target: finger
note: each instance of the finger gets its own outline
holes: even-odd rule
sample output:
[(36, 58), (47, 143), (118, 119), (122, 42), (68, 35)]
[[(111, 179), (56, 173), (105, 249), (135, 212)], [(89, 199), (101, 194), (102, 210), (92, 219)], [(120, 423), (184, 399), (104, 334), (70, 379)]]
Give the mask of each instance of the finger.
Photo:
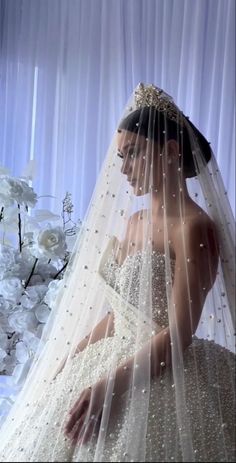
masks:
[(87, 412), (87, 407), (85, 403), (82, 403), (77, 405), (77, 409), (75, 408), (68, 421), (65, 427), (67, 433), (70, 433), (73, 428), (75, 424), (80, 418), (83, 414), (83, 413)]
[(85, 425), (85, 421), (87, 413), (85, 411), (84, 413), (76, 423), (73, 427), (71, 431), (68, 432), (66, 429), (66, 434), (69, 438), (69, 439), (73, 441), (74, 440), (74, 436), (76, 432), (80, 432), (81, 428)]
[(73, 406), (69, 411), (69, 414), (71, 414), (75, 412), (75, 411), (78, 407), (80, 403), (84, 403), (85, 401), (83, 397), (83, 395), (80, 395), (79, 399), (77, 399)]
[(87, 416), (85, 415), (83, 415), (83, 416), (77, 423), (70, 434), (70, 439), (72, 440), (73, 444), (76, 444), (79, 438), (81, 441), (83, 438), (83, 436), (89, 424), (87, 420)]
[(80, 433), (81, 435), (77, 437), (78, 442), (83, 444), (87, 442), (92, 436), (98, 434), (101, 422), (102, 412), (102, 411), (96, 415), (92, 415), (87, 425)]
[(83, 445), (84, 444), (88, 442), (94, 433), (96, 428), (97, 422), (96, 420), (90, 420), (88, 424), (85, 426), (84, 426), (75, 432), (74, 437), (74, 442), (76, 442)]

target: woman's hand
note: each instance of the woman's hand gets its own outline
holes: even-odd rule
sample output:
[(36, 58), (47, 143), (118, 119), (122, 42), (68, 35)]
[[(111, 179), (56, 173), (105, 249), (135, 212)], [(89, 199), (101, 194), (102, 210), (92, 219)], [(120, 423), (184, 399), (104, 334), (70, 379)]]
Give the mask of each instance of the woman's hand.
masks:
[(77, 443), (84, 444), (89, 441), (92, 435), (98, 433), (102, 414), (102, 411), (105, 399), (106, 389), (106, 380), (101, 380), (93, 386), (85, 389), (81, 394), (79, 398), (75, 403), (69, 413), (70, 415), (65, 428), (65, 435), (71, 440), (73, 444)]

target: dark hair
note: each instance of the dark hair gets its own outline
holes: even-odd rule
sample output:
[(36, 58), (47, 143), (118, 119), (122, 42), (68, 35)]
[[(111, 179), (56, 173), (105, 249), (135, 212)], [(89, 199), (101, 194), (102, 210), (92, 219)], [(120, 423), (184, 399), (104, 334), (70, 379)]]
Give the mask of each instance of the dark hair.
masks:
[(193, 151), (193, 147), (191, 144), (188, 125), (190, 126), (194, 133), (206, 163), (211, 159), (211, 150), (210, 145), (205, 138), (195, 126), (191, 122), (191, 121), (183, 116), (187, 123), (188, 124), (179, 123), (174, 120), (168, 118), (163, 111), (159, 111), (154, 107), (144, 107), (131, 112), (128, 116), (123, 119), (119, 125), (119, 130), (125, 130), (145, 136), (145, 138), (150, 138), (159, 143), (162, 148), (165, 141), (170, 139), (174, 139), (180, 143), (180, 151), (183, 158), (183, 166), (185, 177), (194, 177), (196, 174), (196, 169), (192, 151)]

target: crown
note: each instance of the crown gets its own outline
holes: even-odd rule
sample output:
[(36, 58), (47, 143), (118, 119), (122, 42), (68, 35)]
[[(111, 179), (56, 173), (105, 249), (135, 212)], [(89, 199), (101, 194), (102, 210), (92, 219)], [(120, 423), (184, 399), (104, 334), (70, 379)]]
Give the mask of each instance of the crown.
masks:
[(168, 118), (175, 121), (179, 121), (183, 114), (175, 104), (172, 97), (166, 93), (162, 90), (152, 84), (150, 85), (145, 85), (141, 82), (137, 87), (135, 91), (135, 104), (136, 108), (149, 107), (155, 107), (158, 111), (165, 112)]

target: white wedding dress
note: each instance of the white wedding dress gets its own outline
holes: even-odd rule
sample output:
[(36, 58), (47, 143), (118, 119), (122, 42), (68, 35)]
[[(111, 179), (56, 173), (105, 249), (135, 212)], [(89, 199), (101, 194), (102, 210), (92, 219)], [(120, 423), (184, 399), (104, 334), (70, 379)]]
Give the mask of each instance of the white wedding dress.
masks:
[[(102, 339), (90, 346), (70, 360), (73, 364), (72, 371), (62, 389), (59, 374), (51, 384), (46, 394), (35, 406), (34, 411), (30, 410), (29, 417), (23, 428), (17, 430), (13, 438), (0, 456), (0, 461), (25, 462), (33, 461), (42, 462), (51, 461), (58, 462), (81, 461), (132, 461), (125, 448), (126, 434), (127, 401), (123, 401), (126, 408), (122, 407), (122, 398), (117, 413), (111, 417), (102, 455), (94, 454), (96, 446), (93, 442), (76, 450), (65, 436), (63, 430), (66, 407), (69, 407), (68, 396), (73, 403), (78, 398), (83, 389), (95, 383), (108, 372), (112, 361), (110, 353), (115, 353), (118, 365), (134, 353), (133, 332), (136, 314), (130, 307), (134, 307), (139, 293), (139, 270), (143, 257), (142, 251), (127, 257), (121, 266), (116, 263), (112, 245), (103, 257), (100, 267), (100, 273), (107, 283), (108, 295), (111, 305), (116, 293), (126, 298), (128, 280), (130, 285), (130, 271), (132, 267), (132, 282), (130, 306), (123, 305), (123, 312), (116, 310), (117, 305), (114, 300), (113, 308), (115, 315), (115, 336)], [(193, 442), (193, 446), (197, 461), (234, 461), (234, 434), (233, 427), (235, 418), (233, 404), (234, 399), (228, 392), (227, 383), (230, 370), (234, 368), (234, 354), (213, 342), (195, 338), (191, 346), (185, 351), (184, 358), (185, 365), (187, 414), (190, 420)], [(148, 422), (146, 440), (146, 454), (145, 461), (183, 461), (179, 436), (181, 432), (178, 428), (176, 420), (175, 397), (171, 369), (165, 369), (160, 378), (151, 381)], [(153, 329), (157, 330), (167, 325), (165, 278), (165, 261), (162, 254), (153, 251), (152, 258), (153, 297), (155, 302), (154, 320), (145, 320), (153, 325)], [(205, 361), (206, 355), (210, 360), (212, 367), (210, 372), (206, 367)], [(142, 342), (145, 343), (146, 335), (144, 329)], [(220, 410), (219, 403), (224, 403), (224, 408)], [(216, 375), (218, 371), (222, 372), (220, 378)], [(78, 368), (80, 372), (80, 380), (78, 383)], [(72, 386), (79, 383), (77, 390)], [(47, 419), (50, 406), (50, 420)], [(201, 410), (197, 407), (200, 399)], [(86, 364), (83, 363), (86, 351)], [(139, 403), (140, 414), (143, 408)], [(135, 422), (132, 430), (135, 434)], [(198, 369), (194, 368), (197, 361)], [(211, 380), (209, 388), (209, 374)], [(116, 285), (116, 291), (112, 289)]]

